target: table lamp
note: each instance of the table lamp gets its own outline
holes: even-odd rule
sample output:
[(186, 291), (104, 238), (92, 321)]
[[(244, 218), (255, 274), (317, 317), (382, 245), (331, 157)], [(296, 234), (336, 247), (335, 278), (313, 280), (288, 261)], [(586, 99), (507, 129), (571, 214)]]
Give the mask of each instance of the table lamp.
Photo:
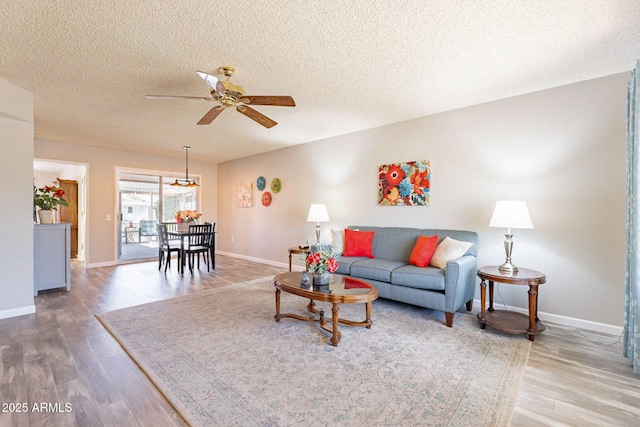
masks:
[(320, 222), (326, 222), (330, 221), (326, 205), (324, 204), (311, 204), (310, 207), (307, 220), (309, 222), (316, 222), (316, 245), (319, 246), (320, 242)]
[(534, 228), (525, 201), (498, 201), (494, 209), (489, 226), (496, 227), (507, 228), (507, 232), (505, 235), (504, 248), (505, 246), (506, 259), (505, 263), (499, 266), (499, 271), (506, 274), (514, 274), (518, 272), (518, 268), (511, 263), (511, 257), (513, 245), (511, 229), (513, 228), (530, 229)]

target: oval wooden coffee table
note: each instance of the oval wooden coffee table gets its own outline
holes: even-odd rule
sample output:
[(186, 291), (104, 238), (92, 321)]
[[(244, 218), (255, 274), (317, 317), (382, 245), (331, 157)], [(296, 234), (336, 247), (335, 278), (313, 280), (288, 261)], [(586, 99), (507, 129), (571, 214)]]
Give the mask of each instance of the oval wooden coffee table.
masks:
[[(371, 319), (371, 302), (378, 298), (378, 290), (372, 285), (362, 280), (336, 274), (331, 274), (331, 280), (329, 285), (304, 287), (300, 284), (300, 272), (281, 273), (274, 277), (276, 312), (274, 318), (278, 323), (283, 316), (303, 321), (312, 322), (318, 321), (321, 328), (332, 334), (330, 342), (333, 346), (337, 346), (341, 338), (341, 334), (337, 327), (339, 323), (355, 326), (363, 326), (369, 329), (373, 323)], [(280, 313), (280, 302), (281, 292), (285, 292), (311, 300), (306, 309), (315, 315), (311, 317), (290, 313)], [(366, 317), (364, 321), (355, 321), (339, 318), (339, 305), (341, 304), (350, 304), (365, 303)], [(315, 309), (315, 301), (332, 302), (332, 324), (330, 329), (327, 325), (324, 318), (324, 311)]]

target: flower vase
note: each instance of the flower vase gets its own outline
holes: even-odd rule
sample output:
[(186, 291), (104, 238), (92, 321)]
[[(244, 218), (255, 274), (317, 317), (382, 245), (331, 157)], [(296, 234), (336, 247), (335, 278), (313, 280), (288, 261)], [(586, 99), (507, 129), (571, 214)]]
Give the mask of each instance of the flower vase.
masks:
[(38, 215), (40, 220), (40, 224), (49, 224), (53, 223), (54, 215), (54, 211), (52, 210), (41, 209), (38, 211)]
[(188, 232), (189, 230), (189, 224), (191, 223), (185, 222), (181, 222), (183, 223), (179, 223), (177, 227), (179, 232)]
[(312, 277), (313, 279), (313, 285), (316, 286), (329, 285), (330, 281), (330, 273), (326, 272), (324, 273), (313, 273)]

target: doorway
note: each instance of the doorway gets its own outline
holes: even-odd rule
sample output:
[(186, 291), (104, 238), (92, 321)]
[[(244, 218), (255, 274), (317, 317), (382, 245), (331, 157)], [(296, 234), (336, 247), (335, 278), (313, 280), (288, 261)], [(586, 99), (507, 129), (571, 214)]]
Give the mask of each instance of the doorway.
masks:
[(174, 215), (176, 211), (186, 209), (198, 209), (198, 194), (197, 187), (171, 186), (176, 178), (155, 173), (119, 171), (118, 176), (119, 223), (118, 230), (118, 262), (125, 262), (158, 258), (158, 243), (157, 226), (158, 222), (175, 222)]
[(44, 159), (33, 159), (33, 180), (34, 186), (39, 188), (48, 185), (62, 186), (66, 193), (65, 198), (73, 198), (73, 212), (61, 207), (55, 212), (55, 222), (71, 222), (72, 256), (75, 251), (77, 261), (86, 262), (87, 257), (86, 240), (86, 204), (87, 173), (88, 165), (85, 164)]

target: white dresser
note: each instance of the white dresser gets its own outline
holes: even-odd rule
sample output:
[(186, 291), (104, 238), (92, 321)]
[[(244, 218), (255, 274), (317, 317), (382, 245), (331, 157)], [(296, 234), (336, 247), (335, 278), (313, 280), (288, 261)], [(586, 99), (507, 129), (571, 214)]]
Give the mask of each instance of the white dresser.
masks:
[(65, 287), (68, 292), (71, 288), (70, 273), (70, 223), (60, 223), (58, 224), (34, 224), (34, 296), (37, 296), (38, 291), (42, 290)]

